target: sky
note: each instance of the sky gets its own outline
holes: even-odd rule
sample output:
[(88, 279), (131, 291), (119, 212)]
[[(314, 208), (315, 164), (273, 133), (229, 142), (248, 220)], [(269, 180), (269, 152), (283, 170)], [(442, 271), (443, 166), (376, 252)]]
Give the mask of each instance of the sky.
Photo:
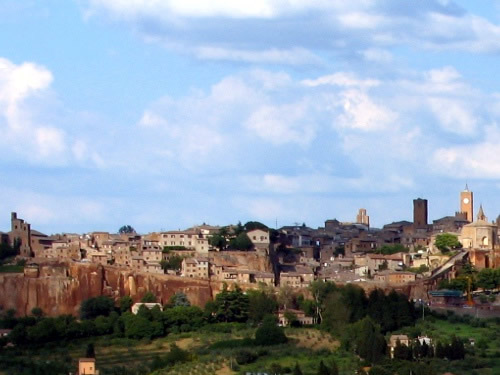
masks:
[(272, 227), (305, 223), (313, 227), (322, 226), (325, 220), (354, 221), (358, 208), (366, 208), (373, 227), (400, 220), (412, 220), (412, 200), (419, 197), (429, 200), (429, 221), (454, 213), (459, 209), (459, 194), (466, 184), (474, 192), (476, 211), (481, 202), (490, 221), (500, 215), (500, 5), (497, 1), (295, 0), (1, 0), (0, 13), (0, 230), (9, 231), (11, 210), (45, 233), (104, 231), (116, 232), (121, 225), (130, 224), (139, 232), (180, 229), (203, 223), (218, 225), (258, 220)]

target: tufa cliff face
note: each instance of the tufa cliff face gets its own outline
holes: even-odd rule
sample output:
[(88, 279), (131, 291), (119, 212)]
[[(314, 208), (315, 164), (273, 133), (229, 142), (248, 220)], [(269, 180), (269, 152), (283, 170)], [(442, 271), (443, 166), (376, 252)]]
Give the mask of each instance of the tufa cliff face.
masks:
[(71, 263), (56, 263), (40, 264), (38, 276), (33, 273), (26, 276), (21, 274), (0, 274), (0, 305), (4, 310), (11, 309), (16, 310), (18, 315), (28, 315), (34, 307), (40, 307), (46, 315), (51, 316), (66, 314), (78, 315), (78, 311), (82, 301), (89, 298), (104, 295), (117, 299), (122, 296), (129, 295), (138, 302), (147, 291), (153, 292), (161, 303), (166, 303), (173, 294), (178, 291), (184, 292), (193, 305), (204, 306), (222, 287), (222, 283), (176, 277), (178, 276), (139, 273), (111, 266), (70, 262)]

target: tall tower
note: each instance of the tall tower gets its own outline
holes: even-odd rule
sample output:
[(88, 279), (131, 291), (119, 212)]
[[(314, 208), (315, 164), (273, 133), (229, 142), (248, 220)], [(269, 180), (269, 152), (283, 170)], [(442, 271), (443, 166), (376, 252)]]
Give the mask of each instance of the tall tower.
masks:
[(460, 194), (460, 212), (465, 214), (466, 221), (473, 222), (473, 192), (468, 190), (468, 186), (466, 183), (465, 189)]
[(428, 229), (428, 200), (419, 198), (413, 200), (414, 209), (413, 212), (414, 219), (413, 221), (414, 229)]
[(369, 227), (369, 217), (367, 214), (367, 213), (366, 209), (362, 208), (360, 208), (356, 217), (356, 223), (363, 224)]

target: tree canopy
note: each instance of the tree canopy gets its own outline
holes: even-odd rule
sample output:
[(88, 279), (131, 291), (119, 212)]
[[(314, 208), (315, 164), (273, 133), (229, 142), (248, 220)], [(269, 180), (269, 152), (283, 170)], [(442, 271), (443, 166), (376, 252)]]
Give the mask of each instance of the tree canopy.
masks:
[(236, 237), (231, 239), (229, 243), (229, 247), (232, 249), (241, 250), (249, 250), (253, 247), (253, 243), (245, 232), (241, 232), (241, 233), (236, 236)]
[(435, 246), (442, 252), (448, 252), (451, 250), (455, 249), (462, 248), (462, 244), (459, 241), (457, 236), (449, 233), (444, 233), (436, 236), (435, 242)]
[(80, 308), (80, 317), (83, 319), (93, 319), (101, 315), (104, 316), (108, 316), (114, 309), (114, 301), (110, 298), (106, 296), (101, 296), (97, 297), (93, 297), (83, 301)]
[(255, 340), (257, 345), (265, 346), (281, 344), (287, 342), (288, 340), (282, 328), (277, 326), (276, 318), (272, 315), (267, 315), (264, 319), (262, 324), (257, 330), (255, 334)]
[(219, 294), (217, 294), (213, 304), (207, 304), (210, 309), (213, 309), (212, 313), (217, 321), (224, 322), (244, 322), (248, 320), (249, 306), (249, 297), (243, 293), (237, 285), (233, 290), (229, 291), (225, 283), (223, 289)]
[(129, 234), (136, 233), (135, 229), (132, 226), (128, 225), (123, 225), (123, 226), (119, 228), (118, 233), (123, 234)]
[(141, 302), (146, 303), (155, 303), (156, 301), (156, 297), (152, 292), (148, 291), (148, 293), (147, 291), (143, 297), (142, 296)]

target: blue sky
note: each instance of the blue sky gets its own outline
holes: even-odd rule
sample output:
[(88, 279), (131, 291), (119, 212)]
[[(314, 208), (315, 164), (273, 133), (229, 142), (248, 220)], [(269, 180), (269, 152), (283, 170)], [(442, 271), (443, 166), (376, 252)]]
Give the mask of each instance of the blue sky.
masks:
[(476, 209), (481, 202), (491, 220), (500, 214), (500, 76), (498, 70), (500, 51), (500, 6), (494, 1), (479, 2), (436, 0), (415, 1), (238, 0), (86, 0), (64, 1), (4, 0), (0, 5), (0, 179), (0, 229), (8, 230), (10, 211), (16, 211), (38, 229), (49, 233), (114, 230), (126, 223), (143, 232), (187, 227), (204, 222), (221, 225), (257, 219), (271, 226), (305, 222), (317, 227), (330, 217), (352, 222), (359, 208), (366, 208), (374, 226), (412, 217), (412, 198), (428, 198), (430, 220), (453, 214), (458, 208), (458, 196), (466, 181), (475, 194)]

